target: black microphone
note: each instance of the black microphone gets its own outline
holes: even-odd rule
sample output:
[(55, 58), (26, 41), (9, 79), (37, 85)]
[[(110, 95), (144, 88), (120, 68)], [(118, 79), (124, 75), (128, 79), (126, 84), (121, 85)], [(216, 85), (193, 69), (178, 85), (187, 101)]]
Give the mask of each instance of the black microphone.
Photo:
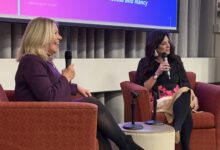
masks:
[[(162, 57), (165, 62), (168, 62), (167, 53), (162, 53)], [(170, 70), (166, 71), (169, 79), (171, 79), (170, 75), (170, 71), (168, 71)]]
[(68, 50), (66, 51), (65, 52), (65, 58), (66, 68), (71, 64), (72, 56), (72, 52)]
[(138, 93), (133, 90), (130, 92), (133, 98), (136, 98), (138, 95)]

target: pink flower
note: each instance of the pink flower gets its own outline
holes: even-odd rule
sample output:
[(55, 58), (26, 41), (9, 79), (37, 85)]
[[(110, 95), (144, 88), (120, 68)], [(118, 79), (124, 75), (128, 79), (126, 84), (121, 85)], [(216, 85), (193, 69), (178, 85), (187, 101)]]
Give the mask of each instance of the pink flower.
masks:
[(167, 90), (164, 86), (160, 85), (159, 87), (158, 85), (159, 95), (160, 93), (160, 98), (161, 98), (165, 96), (171, 96), (179, 90), (179, 86), (177, 84), (176, 87), (172, 90)]
[[(167, 90), (164, 86), (160, 85), (159, 87), (158, 85), (159, 97), (160, 98), (167, 96), (171, 96), (175, 94), (173, 93), (176, 93), (179, 89), (180, 88), (179, 85), (175, 85), (177, 86), (172, 90)], [(153, 102), (154, 98), (152, 94), (152, 92), (149, 94), (151, 94), (150, 97), (151, 95), (151, 99)]]

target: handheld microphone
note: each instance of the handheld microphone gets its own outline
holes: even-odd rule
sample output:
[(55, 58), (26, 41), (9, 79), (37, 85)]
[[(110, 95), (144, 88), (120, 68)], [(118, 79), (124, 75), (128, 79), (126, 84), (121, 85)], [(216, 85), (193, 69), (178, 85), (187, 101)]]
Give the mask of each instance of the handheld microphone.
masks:
[[(167, 54), (166, 53), (162, 53), (162, 57), (164, 61), (168, 62)], [(170, 70), (166, 71), (169, 79), (171, 79), (170, 74)]]
[(65, 58), (66, 68), (71, 64), (72, 56), (72, 52), (68, 50), (66, 51), (65, 52)]

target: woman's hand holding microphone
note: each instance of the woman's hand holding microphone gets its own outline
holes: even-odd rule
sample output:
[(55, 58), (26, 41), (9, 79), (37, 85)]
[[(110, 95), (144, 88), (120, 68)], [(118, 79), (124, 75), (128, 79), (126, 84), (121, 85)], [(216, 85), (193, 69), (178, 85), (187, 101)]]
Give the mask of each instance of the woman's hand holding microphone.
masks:
[(166, 61), (162, 61), (164, 62), (161, 62), (158, 68), (155, 73), (155, 75), (159, 76), (160, 75), (165, 71), (169, 71), (170, 70), (170, 66), (168, 62)]
[(75, 69), (73, 64), (70, 64), (68, 67), (62, 70), (62, 74), (70, 83), (71, 81), (75, 76)]
[[(75, 76), (75, 69), (73, 64), (70, 64), (68, 67), (62, 70), (62, 74), (70, 83), (71, 81)], [(77, 90), (81, 95), (85, 97), (89, 97), (93, 95), (91, 93), (88, 89), (81, 87), (83, 86), (77, 85)]]

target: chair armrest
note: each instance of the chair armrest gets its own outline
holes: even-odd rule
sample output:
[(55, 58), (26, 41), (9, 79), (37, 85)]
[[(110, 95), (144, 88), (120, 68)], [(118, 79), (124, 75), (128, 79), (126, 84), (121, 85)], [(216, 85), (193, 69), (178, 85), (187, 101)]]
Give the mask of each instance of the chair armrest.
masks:
[[(15, 99), (14, 90), (4, 90), (6, 94), (6, 96), (7, 96), (9, 101), (15, 101)], [(78, 99), (83, 97), (80, 93), (76, 93), (76, 95), (72, 95), (71, 98), (76, 99)]]
[(220, 87), (219, 85), (215, 85), (206, 83), (202, 83), (200, 82), (196, 84), (196, 88), (195, 92), (198, 97), (199, 104), (200, 108), (200, 110), (210, 112), (214, 114), (215, 118), (215, 123), (216, 133), (217, 141), (216, 139), (217, 145), (220, 145), (220, 140), (219, 142), (218, 137), (220, 137)]
[(219, 114), (220, 116), (220, 86), (206, 83), (198, 82), (196, 84), (195, 93), (198, 98), (199, 104), (200, 109), (199, 110), (210, 112), (214, 114), (214, 115)]
[(1, 132), (0, 139), (1, 143), (0, 148), (3, 149), (38, 149), (59, 150), (64, 148), (67, 149), (98, 149), (97, 146), (96, 132), (97, 130), (97, 108), (94, 104), (71, 102), (5, 102), (0, 104), (0, 134)]
[(125, 110), (124, 111), (125, 121), (131, 121), (131, 103), (132, 97), (130, 92), (133, 91), (134, 91), (139, 94), (138, 95), (136, 99), (136, 102), (135, 121), (145, 121), (150, 119), (152, 114), (150, 100), (150, 96), (148, 90), (142, 86), (141, 86), (129, 81), (125, 81), (120, 83), (121, 87), (124, 101)]

